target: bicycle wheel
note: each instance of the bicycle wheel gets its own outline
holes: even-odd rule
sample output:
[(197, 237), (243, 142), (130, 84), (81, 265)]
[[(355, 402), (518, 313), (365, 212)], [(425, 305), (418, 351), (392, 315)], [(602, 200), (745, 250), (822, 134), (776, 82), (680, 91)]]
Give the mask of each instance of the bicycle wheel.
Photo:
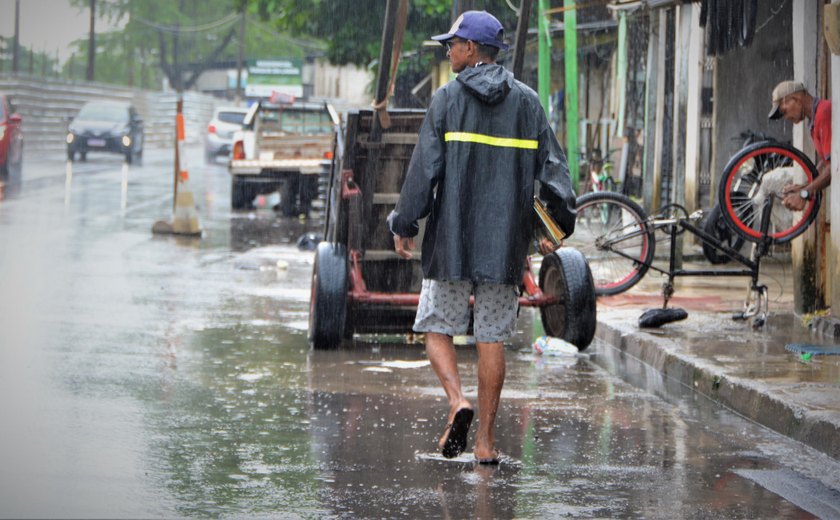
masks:
[(579, 250), (588, 260), (595, 284), (596, 295), (611, 295), (624, 292), (640, 281), (647, 271), (653, 258), (655, 245), (653, 229), (647, 221), (647, 215), (641, 207), (623, 194), (611, 192), (597, 192), (583, 195), (577, 199), (577, 215), (575, 232), (563, 243)]
[(782, 205), (782, 190), (786, 184), (808, 184), (818, 175), (815, 166), (804, 154), (788, 145), (770, 141), (764, 141), (746, 147), (733, 156), (723, 170), (718, 196), (723, 218), (728, 226), (743, 238), (752, 242), (759, 242), (762, 237), (760, 229), (762, 210), (767, 199), (772, 199), (768, 235), (776, 243), (788, 242), (803, 232), (812, 223), (818, 212), (821, 196), (817, 192), (808, 202), (802, 212), (790, 211)]

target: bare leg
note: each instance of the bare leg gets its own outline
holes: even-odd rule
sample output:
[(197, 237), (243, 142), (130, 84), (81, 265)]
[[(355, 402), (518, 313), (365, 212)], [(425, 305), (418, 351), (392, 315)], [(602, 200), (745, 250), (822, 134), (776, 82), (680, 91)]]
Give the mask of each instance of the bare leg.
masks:
[(477, 460), (494, 458), (498, 455), (495, 449), (495, 420), (499, 405), (501, 392), (504, 382), (506, 369), (503, 343), (486, 343), (478, 342), (477, 347), (479, 357), (478, 366), (478, 391), (479, 425), (475, 441), (474, 454)]
[[(447, 424), (451, 424), (457, 411), (463, 408), (472, 409), (472, 405), (467, 401), (462, 392), (460, 377), (457, 366), (457, 358), (452, 337), (440, 333), (426, 332), (426, 351), (432, 367), (439, 379), (447, 396), (449, 404), (449, 412)], [(449, 432), (448, 427), (439, 441), (439, 448), (443, 447)]]

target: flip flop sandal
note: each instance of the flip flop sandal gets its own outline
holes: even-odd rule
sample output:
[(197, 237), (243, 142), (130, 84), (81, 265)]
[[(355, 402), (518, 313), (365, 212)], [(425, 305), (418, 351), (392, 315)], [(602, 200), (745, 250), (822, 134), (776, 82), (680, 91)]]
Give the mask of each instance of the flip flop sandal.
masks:
[(456, 412), (452, 423), (448, 425), (449, 433), (442, 449), (442, 455), (447, 458), (453, 458), (459, 455), (465, 450), (467, 442), (467, 437), (474, 413), (473, 409), (463, 408)]
[(487, 458), (480, 458), (476, 457), (476, 463), (483, 465), (499, 465), (503, 457), (497, 450), (494, 456)]

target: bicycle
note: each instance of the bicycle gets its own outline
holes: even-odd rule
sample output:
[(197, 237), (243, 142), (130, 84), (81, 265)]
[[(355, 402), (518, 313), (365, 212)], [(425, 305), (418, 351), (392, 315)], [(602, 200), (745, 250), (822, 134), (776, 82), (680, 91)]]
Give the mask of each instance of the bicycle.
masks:
[[(817, 174), (815, 166), (804, 154), (788, 145), (772, 141), (764, 141), (746, 147), (731, 158), (724, 169), (718, 194), (718, 200), (724, 222), (734, 234), (754, 244), (749, 258), (696, 225), (704, 216), (702, 209), (690, 215), (679, 205), (669, 205), (650, 217), (638, 204), (624, 194), (607, 192), (588, 193), (578, 198), (578, 213), (575, 233), (564, 242), (579, 250), (587, 258), (594, 278), (596, 295), (614, 295), (626, 291), (635, 285), (652, 269), (669, 277), (663, 285), (664, 308), (674, 291), (673, 282), (676, 276), (751, 276), (751, 296), (739, 318), (758, 316), (754, 326), (762, 326), (767, 312), (767, 287), (758, 283), (761, 257), (768, 254), (771, 245), (789, 242), (807, 229), (816, 217), (821, 201), (820, 194), (816, 194), (801, 212), (791, 212), (781, 204), (783, 187), (790, 183), (799, 184), (811, 182)], [(676, 264), (676, 235), (687, 230), (720, 253), (742, 264), (746, 269), (677, 269)], [(655, 231), (665, 231), (670, 236), (669, 266), (666, 270), (653, 265), (656, 244)]]
[(602, 192), (606, 191), (613, 192), (617, 191), (617, 183), (612, 177), (613, 163), (607, 158), (603, 158), (600, 149), (594, 148), (589, 154), (583, 153), (579, 153), (581, 166), (580, 170), (583, 180), (582, 193), (598, 192)]

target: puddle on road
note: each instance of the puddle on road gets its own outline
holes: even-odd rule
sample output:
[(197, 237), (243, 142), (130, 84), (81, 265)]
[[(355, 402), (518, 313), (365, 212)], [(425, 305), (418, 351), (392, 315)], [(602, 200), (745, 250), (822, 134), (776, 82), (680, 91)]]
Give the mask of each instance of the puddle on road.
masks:
[[(728, 471), (730, 467), (774, 468), (774, 463), (760, 454), (738, 455), (736, 446), (766, 442), (767, 433), (740, 420), (712, 428), (722, 411), (709, 407), (695, 411), (661, 401), (603, 373), (580, 356), (572, 366), (554, 366), (526, 353), (527, 343), (510, 349), (507, 382), (499, 415), (498, 446), (512, 461), (498, 466), (477, 466), (469, 453), (476, 428), (471, 433), (467, 453), (455, 461), (440, 460), (434, 449), (445, 422), (446, 401), (420, 345), (356, 342), (352, 347), (330, 351), (310, 351), (303, 336), (283, 325), (259, 324), (272, 340), (244, 334), (249, 327), (207, 328), (185, 339), (184, 354), (169, 380), (165, 401), (154, 395), (144, 401), (151, 438), (146, 454), (168, 496), (175, 498), (179, 515), (265, 515), (294, 511), (304, 517), (484, 517), (493, 518), (579, 516), (638, 517), (689, 516), (699, 511), (712, 518), (793, 514), (799, 510), (775, 495)], [(476, 397), (475, 351), (468, 345), (458, 348), (465, 390), (470, 400)], [(369, 372), (369, 368), (387, 368), (389, 372)]]
[[(785, 517), (802, 514), (795, 506), (732, 472), (732, 468), (776, 469), (775, 461), (799, 454), (778, 437), (711, 406), (666, 401), (641, 392), (590, 364), (586, 355), (553, 360), (529, 354), (538, 313), (524, 309), (508, 355), (507, 378), (498, 419), (497, 447), (522, 465), (480, 466), (417, 461), (416, 453), (433, 453), (446, 421), (447, 401), (419, 343), (406, 343), (405, 337), (375, 338), (332, 351), (310, 351), (302, 325), (307, 316), (310, 261), (290, 243), (299, 234), (256, 218), (257, 225), (230, 239), (235, 252), (263, 245), (276, 234), (280, 245), (266, 248), (254, 256), (212, 253), (177, 270), (153, 255), (113, 262), (129, 271), (123, 299), (107, 299), (113, 290), (92, 292), (97, 303), (70, 302), (75, 313), (53, 323), (54, 344), (36, 355), (46, 359), (44, 372), (23, 397), (7, 398), (5, 410), (29, 409), (5, 427), (37, 438), (27, 457), (43, 447), (49, 453), (36, 464), (14, 466), (29, 470), (29, 483), (45, 468), (76, 480), (57, 478), (42, 498), (58, 505), (101, 501), (101, 487), (123, 489), (122, 499), (144, 501), (143, 516), (190, 517), (234, 517), (296, 515), (306, 518), (555, 518), (559, 516), (677, 518)], [(477, 382), (475, 347), (464, 340), (457, 346), (466, 396), (474, 401)], [(166, 241), (151, 241), (143, 246), (181, 259), (186, 249)], [(114, 481), (84, 487), (90, 476), (104, 474)], [(257, 269), (236, 269), (237, 259), (254, 258)], [(279, 259), (289, 262), (279, 278), (276, 267)], [(814, 468), (828, 467), (821, 460), (809, 461)], [(371, 367), (387, 368), (391, 372), (368, 372)], [(469, 437), (468, 451), (473, 448), (475, 427)], [(26, 486), (43, 494), (44, 486)]]

